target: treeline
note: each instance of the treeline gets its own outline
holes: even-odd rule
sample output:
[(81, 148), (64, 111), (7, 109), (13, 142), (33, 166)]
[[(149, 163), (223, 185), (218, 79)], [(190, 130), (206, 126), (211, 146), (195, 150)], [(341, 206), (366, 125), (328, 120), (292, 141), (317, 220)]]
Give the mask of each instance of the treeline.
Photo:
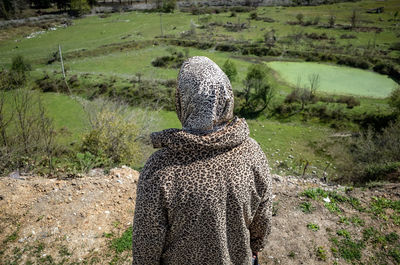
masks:
[(56, 7), (60, 11), (74, 11), (81, 12), (89, 10), (91, 6), (95, 5), (98, 2), (95, 0), (2, 0), (0, 3), (0, 17), (6, 19), (11, 19), (15, 18), (20, 17), (23, 11), (30, 8), (45, 9), (45, 8)]

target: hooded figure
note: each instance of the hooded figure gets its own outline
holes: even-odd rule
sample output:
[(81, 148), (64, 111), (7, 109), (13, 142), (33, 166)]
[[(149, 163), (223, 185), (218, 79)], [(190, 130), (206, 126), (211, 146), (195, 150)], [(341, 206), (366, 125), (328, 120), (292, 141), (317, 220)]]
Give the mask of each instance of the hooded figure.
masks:
[(271, 188), (271, 178), (266, 158), (260, 147), (249, 135), (249, 131), (246, 121), (233, 116), (234, 99), (229, 79), (215, 63), (206, 57), (192, 57), (183, 63), (178, 78), (178, 87), (176, 91), (176, 109), (178, 117), (182, 124), (182, 129), (168, 129), (151, 135), (153, 146), (160, 149), (149, 158), (140, 175), (138, 184), (133, 229), (133, 264), (169, 264), (173, 265), (188, 264), (221, 265), (251, 265), (252, 254), (262, 250), (270, 230), (272, 197)]

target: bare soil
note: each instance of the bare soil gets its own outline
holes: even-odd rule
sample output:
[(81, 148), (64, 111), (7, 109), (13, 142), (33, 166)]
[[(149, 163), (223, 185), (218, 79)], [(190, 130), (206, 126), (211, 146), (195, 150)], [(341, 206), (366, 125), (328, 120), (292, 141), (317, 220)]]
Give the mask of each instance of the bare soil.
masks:
[[(0, 264), (131, 264), (130, 250), (118, 253), (110, 247), (112, 240), (118, 238), (132, 225), (136, 194), (136, 187), (139, 173), (127, 167), (113, 169), (106, 175), (100, 170), (91, 171), (86, 177), (65, 180), (44, 178), (35, 176), (5, 177), (0, 179)], [(395, 184), (385, 185), (372, 189), (355, 188), (346, 192), (342, 186), (328, 185), (319, 180), (273, 175), (274, 193), (274, 212), (272, 232), (267, 245), (260, 256), (260, 264), (336, 264), (348, 264), (340, 255), (333, 255), (330, 249), (332, 245), (331, 239), (339, 229), (346, 229), (357, 239), (361, 240), (362, 230), (366, 227), (373, 226), (385, 233), (394, 232), (399, 234), (400, 228), (390, 220), (379, 219), (368, 211), (360, 212), (349, 205), (339, 204), (340, 214), (332, 213), (324, 206), (324, 202), (311, 200), (300, 195), (305, 189), (319, 187), (359, 199), (362, 206), (368, 207), (373, 197), (384, 197), (391, 200), (400, 200), (400, 186)], [(340, 216), (351, 217), (356, 215), (365, 222), (364, 226), (340, 223)], [(367, 245), (363, 250), (362, 260), (368, 261), (375, 254), (373, 246)], [(311, 202), (315, 210), (311, 213), (305, 213), (300, 209), (299, 204), (306, 201)], [(306, 227), (311, 223), (319, 225), (319, 231), (313, 231)], [(394, 259), (388, 258), (386, 264), (396, 264)], [(318, 254), (318, 247), (323, 248), (322, 254)], [(400, 246), (398, 238), (396, 243)]]

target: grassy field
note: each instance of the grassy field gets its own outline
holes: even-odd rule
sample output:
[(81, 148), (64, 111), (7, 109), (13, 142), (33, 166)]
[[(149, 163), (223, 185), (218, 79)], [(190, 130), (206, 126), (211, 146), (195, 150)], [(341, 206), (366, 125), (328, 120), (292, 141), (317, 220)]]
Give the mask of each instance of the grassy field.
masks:
[(347, 94), (367, 97), (384, 98), (390, 95), (391, 91), (396, 87), (397, 83), (385, 76), (363, 70), (347, 67), (307, 62), (271, 62), (267, 65), (279, 73), (280, 77), (291, 85), (295, 87), (299, 81), (301, 87), (302, 86), (309, 87), (309, 77), (314, 74), (318, 74), (320, 79), (319, 91), (335, 94)]
[[(214, 14), (195, 15), (177, 11), (171, 14), (161, 14), (164, 37), (180, 39), (182, 32), (192, 29), (194, 33), (186, 39), (202, 42), (264, 45), (264, 34), (275, 30), (276, 46), (282, 51), (282, 55), (260, 57), (232, 52), (221, 52), (212, 47), (208, 49), (186, 48), (164, 44), (157, 38), (161, 35), (159, 14), (139, 12), (115, 13), (104, 16), (93, 15), (74, 20), (71, 26), (58, 28), (53, 31), (46, 31), (33, 38), (26, 38), (26, 33), (30, 33), (32, 29), (21, 28), (4, 30), (5, 35), (0, 42), (0, 67), (8, 68), (14, 55), (22, 55), (33, 65), (29, 84), (35, 87), (35, 79), (41, 78), (45, 73), (61, 77), (59, 60), (51, 64), (46, 63), (57, 51), (60, 43), (64, 56), (68, 79), (76, 75), (79, 81), (78, 93), (90, 97), (92, 90), (101, 83), (113, 84), (110, 80), (115, 79), (114, 88), (130, 90), (134, 86), (133, 82), (140, 73), (143, 80), (155, 80), (176, 79), (179, 69), (154, 67), (151, 63), (157, 57), (169, 55), (175, 51), (191, 56), (201, 55), (209, 57), (221, 67), (228, 58), (235, 63), (239, 76), (233, 84), (234, 90), (241, 90), (249, 66), (256, 62), (266, 62), (273, 70), (268, 75), (268, 81), (275, 91), (274, 104), (279, 105), (296, 84), (298, 75), (302, 75), (302, 82), (307, 82), (308, 74), (319, 73), (321, 80), (319, 93), (352, 94), (357, 96), (362, 104), (351, 109), (341, 108), (348, 116), (374, 112), (390, 112), (386, 98), (395, 85), (394, 81), (384, 76), (365, 70), (306, 62), (299, 57), (287, 55), (284, 51), (305, 51), (314, 50), (327, 53), (332, 50), (342, 55), (376, 54), (387, 60), (399, 56), (399, 51), (389, 49), (399, 39), (400, 29), (393, 20), (395, 12), (400, 10), (399, 1), (389, 0), (384, 2), (366, 1), (309, 7), (260, 7), (255, 11), (260, 18), (270, 18), (275, 21), (270, 23), (261, 20), (249, 20), (250, 12), (241, 13), (225, 12)], [(322, 124), (317, 120), (304, 121), (301, 117), (295, 115), (283, 120), (273, 119), (268, 120), (263, 116), (256, 120), (249, 120), (252, 135), (261, 145), (276, 170), (287, 170), (298, 175), (307, 160), (318, 174), (331, 162), (328, 157), (316, 150), (314, 141), (323, 140), (335, 131), (326, 124)], [(86, 122), (82, 108), (74, 99), (58, 94), (43, 94), (51, 116), (58, 128), (66, 127), (69, 132), (63, 141), (70, 143), (79, 142)], [(174, 112), (155, 111), (151, 113), (158, 116), (157, 130), (180, 126)], [(356, 31), (347, 29), (353, 9), (357, 11), (359, 27)], [(299, 13), (304, 15), (303, 22), (319, 19), (317, 24), (306, 26), (293, 23)], [(246, 28), (235, 32), (225, 26), (229, 23), (246, 23)], [(384, 14), (367, 14), (365, 10), (384, 5)], [(314, 40), (305, 36), (312, 33), (328, 35), (326, 39)], [(328, 20), (332, 14), (336, 18), (334, 27), (328, 28)], [(342, 38), (341, 35), (353, 35), (351, 39)], [(299, 34), (303, 37), (296, 41), (293, 36)], [(356, 127), (351, 125), (345, 130), (352, 130)], [(376, 27), (382, 29), (381, 33), (376, 33)], [(132, 43), (141, 44), (134, 47)], [(130, 47), (122, 49), (125, 44)]]

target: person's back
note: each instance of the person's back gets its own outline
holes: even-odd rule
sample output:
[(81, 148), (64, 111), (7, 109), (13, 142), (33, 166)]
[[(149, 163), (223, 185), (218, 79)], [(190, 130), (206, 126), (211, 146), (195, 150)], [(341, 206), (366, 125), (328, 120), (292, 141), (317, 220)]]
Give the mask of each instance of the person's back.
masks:
[[(244, 119), (232, 118), (233, 98), (229, 81), (219, 68), (210, 59), (203, 57), (194, 57), (185, 62), (181, 69), (177, 97), (177, 112), (183, 126), (183, 130), (171, 129), (152, 134), (152, 141), (154, 146), (162, 149), (153, 154), (147, 162), (141, 174), (138, 186), (133, 235), (133, 264), (243, 264), (251, 264), (252, 252), (259, 252), (266, 243), (266, 238), (270, 230), (271, 206), (271, 181), (265, 156), (257, 143), (249, 137), (248, 127)], [(204, 78), (211, 74), (211, 78)]]

